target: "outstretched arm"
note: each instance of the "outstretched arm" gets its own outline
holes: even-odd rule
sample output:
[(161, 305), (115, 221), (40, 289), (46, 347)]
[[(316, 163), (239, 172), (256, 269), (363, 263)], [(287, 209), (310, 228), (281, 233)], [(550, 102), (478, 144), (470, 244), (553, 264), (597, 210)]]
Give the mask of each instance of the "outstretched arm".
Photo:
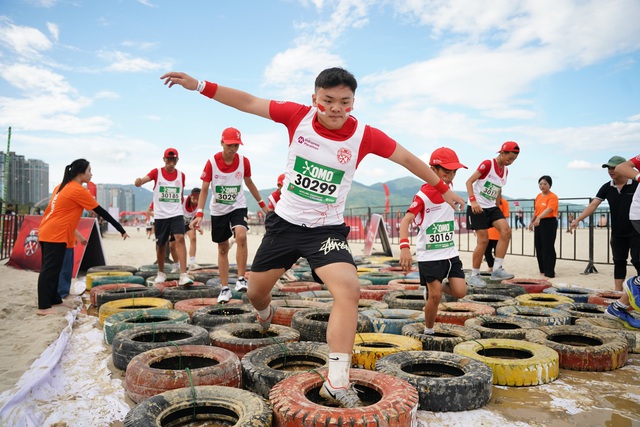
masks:
[[(260, 98), (243, 91), (219, 85), (209, 82), (205, 82), (205, 87), (202, 93), (221, 103), (237, 109), (244, 112), (270, 119), (269, 110), (270, 100)], [(160, 77), (169, 88), (175, 85), (179, 85), (188, 90), (197, 90), (200, 82), (196, 79), (183, 72), (169, 72)]]
[(640, 181), (640, 173), (638, 173), (638, 169), (635, 168), (635, 163), (631, 160), (629, 160), (616, 166), (615, 171), (626, 178), (632, 179)]

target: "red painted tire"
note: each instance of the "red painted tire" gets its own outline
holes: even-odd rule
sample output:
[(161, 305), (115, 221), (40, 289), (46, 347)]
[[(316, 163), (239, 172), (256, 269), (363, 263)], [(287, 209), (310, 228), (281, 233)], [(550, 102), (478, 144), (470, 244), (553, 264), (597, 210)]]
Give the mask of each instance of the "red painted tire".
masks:
[(394, 290), (385, 285), (377, 285), (373, 284), (369, 285), (361, 286), (360, 299), (366, 299), (371, 300), (382, 301), (383, 297), (388, 293)]
[(389, 281), (388, 286), (391, 288), (398, 290), (419, 290), (421, 286), (419, 279), (412, 279), (407, 278), (394, 280)]
[(267, 332), (261, 332), (260, 326), (256, 323), (230, 323), (221, 325), (213, 329), (209, 334), (212, 345), (229, 350), (235, 354), (240, 359), (248, 352), (259, 348), (274, 344), (290, 342), (298, 342), (300, 335), (298, 331), (290, 327), (280, 325), (272, 324)]
[(309, 308), (330, 308), (330, 304), (323, 302), (311, 300), (272, 300), (271, 304), (276, 309), (273, 315), (272, 324), (280, 325), (290, 327), (291, 325), (291, 320), (294, 314), (301, 310)]
[(588, 303), (602, 305), (607, 306), (614, 302), (619, 300), (621, 296), (626, 293), (622, 291), (605, 291), (603, 292), (599, 292), (594, 295), (590, 295), (587, 301)]
[(129, 283), (115, 283), (111, 284), (102, 285), (97, 287), (92, 287), (89, 293), (90, 301), (91, 305), (97, 306), (97, 294), (111, 290), (126, 289), (133, 288), (144, 289), (148, 289), (145, 285)]
[(640, 330), (632, 330), (626, 329), (622, 323), (612, 319), (587, 317), (588, 318), (580, 318), (576, 320), (575, 324), (581, 326), (585, 326), (595, 330), (596, 329), (603, 329), (609, 333), (613, 332), (621, 335), (627, 340), (629, 348), (629, 353), (640, 354)]
[(298, 282), (278, 283), (276, 285), (277, 289), (282, 292), (297, 292), (314, 291), (318, 291), (323, 289), (322, 285), (316, 282), (302, 281), (296, 281)]
[(583, 326), (570, 325), (550, 326), (528, 330), (525, 336), (526, 340), (552, 348), (560, 355), (560, 368), (583, 371), (606, 371), (618, 369), (626, 364), (628, 357), (628, 342), (621, 335)]
[(524, 288), (527, 293), (539, 293), (543, 292), (543, 290), (552, 286), (551, 281), (544, 279), (518, 278), (514, 278), (512, 279), (502, 280), (501, 283), (503, 285), (515, 285)]
[(170, 346), (158, 348), (141, 353), (133, 358), (126, 369), (125, 380), (125, 390), (128, 396), (136, 403), (166, 391), (180, 388), (205, 385), (216, 385), (241, 388), (242, 371), (239, 358), (230, 351), (212, 346), (200, 345), (189, 345), (180, 347)]
[(269, 395), (274, 415), (274, 427), (290, 427), (308, 425), (329, 427), (338, 426), (363, 427), (367, 426), (384, 427), (407, 427), (417, 425), (418, 394), (415, 388), (406, 381), (384, 373), (352, 368), (350, 372), (350, 379), (362, 393), (358, 394), (364, 402), (372, 402), (365, 406), (347, 409), (324, 406), (318, 392), (328, 374), (326, 369), (315, 372), (302, 373), (288, 378), (275, 385)]
[(490, 316), (495, 314), (495, 308), (491, 307), (487, 305), (469, 302), (449, 302), (439, 304), (435, 322), (449, 323), (450, 324), (464, 325), (465, 321), (471, 318), (482, 316)]

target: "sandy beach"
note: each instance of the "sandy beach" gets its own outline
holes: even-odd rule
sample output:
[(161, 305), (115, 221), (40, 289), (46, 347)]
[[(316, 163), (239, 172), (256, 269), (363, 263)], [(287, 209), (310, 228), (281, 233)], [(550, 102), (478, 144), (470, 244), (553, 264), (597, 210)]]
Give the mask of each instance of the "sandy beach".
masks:
[[(111, 426), (118, 426), (133, 403), (125, 397), (122, 382), (123, 374), (115, 369), (110, 361), (111, 349), (102, 339), (102, 332), (96, 317), (83, 313), (81, 296), (70, 299), (76, 308), (57, 308), (59, 314), (41, 317), (36, 315), (36, 294), (37, 273), (7, 267), (4, 261), (0, 273), (3, 278), (5, 297), (0, 300), (0, 328), (3, 344), (0, 349), (0, 425)], [(495, 386), (490, 404), (482, 409), (460, 413), (433, 413), (419, 410), (420, 425), (516, 425), (529, 426), (546, 425), (569, 426), (605, 425), (640, 426), (640, 356), (629, 353), (629, 364), (615, 372), (581, 372), (561, 370), (560, 379), (542, 386), (518, 388)], [(120, 235), (108, 233), (101, 239), (108, 265), (140, 266), (154, 263), (154, 242), (146, 237), (144, 230), (130, 227), (126, 230), (132, 238), (122, 242)], [(598, 273), (584, 275), (585, 262), (558, 260), (555, 278), (550, 281), (555, 285), (566, 284), (601, 290), (613, 290), (613, 265), (597, 264)], [(504, 267), (519, 278), (541, 278), (534, 257), (508, 255)], [(198, 235), (197, 263), (217, 263), (215, 246), (206, 231), (202, 236)], [(260, 234), (249, 234), (249, 261), (253, 256), (261, 238)], [(471, 252), (460, 252), (465, 267), (470, 267)], [(362, 255), (363, 244), (352, 244), (353, 255)], [(607, 247), (600, 244), (597, 250), (606, 253)], [(233, 247), (230, 260), (236, 259)], [(373, 249), (380, 248), (380, 243), (376, 242)], [(585, 242), (579, 242), (577, 247), (584, 247)], [(400, 255), (396, 247), (394, 256)]]

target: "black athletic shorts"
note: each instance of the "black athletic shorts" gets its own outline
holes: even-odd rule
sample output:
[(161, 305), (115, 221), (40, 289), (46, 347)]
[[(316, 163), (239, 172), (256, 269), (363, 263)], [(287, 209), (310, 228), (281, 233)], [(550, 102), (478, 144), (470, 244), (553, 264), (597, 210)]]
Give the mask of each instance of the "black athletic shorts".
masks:
[(473, 213), (470, 204), (467, 207), (467, 228), (474, 230), (485, 230), (493, 226), (494, 222), (500, 219), (505, 219), (504, 215), (501, 210), (497, 207), (487, 208), (483, 208), (483, 212), (477, 214)]
[(185, 232), (183, 219), (182, 215), (170, 218), (162, 219), (156, 219), (154, 226), (155, 227), (156, 245), (161, 246), (167, 243), (170, 238), (170, 236), (184, 234)]
[(427, 286), (427, 284), (437, 280), (442, 283), (447, 278), (460, 278), (464, 279), (465, 275), (463, 270), (463, 266), (459, 256), (457, 256), (450, 259), (433, 261), (421, 261), (418, 263), (419, 273), (421, 285)]
[[(266, 215), (265, 224), (265, 235), (257, 251), (251, 266), (251, 271), (262, 272), (282, 268), (287, 270), (301, 257), (306, 258), (313, 272), (317, 268), (333, 263), (344, 262), (356, 266), (347, 241), (350, 228), (344, 224), (318, 227), (311, 228), (292, 224), (283, 219), (273, 211)], [(321, 283), (320, 279), (313, 273), (314, 279)]]
[(237, 226), (241, 226), (248, 230), (247, 217), (247, 208), (239, 208), (227, 214), (219, 216), (211, 216), (211, 231), (212, 241), (216, 243), (221, 243), (230, 239), (233, 235), (233, 228)]

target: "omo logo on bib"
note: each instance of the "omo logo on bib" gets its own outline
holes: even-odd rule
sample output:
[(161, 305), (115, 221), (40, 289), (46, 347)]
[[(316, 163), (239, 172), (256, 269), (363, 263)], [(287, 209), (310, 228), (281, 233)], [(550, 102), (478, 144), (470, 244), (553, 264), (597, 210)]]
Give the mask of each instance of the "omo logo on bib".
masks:
[(297, 156), (294, 163), (294, 179), (288, 189), (295, 194), (306, 199), (322, 203), (333, 203), (338, 199), (332, 195), (336, 192), (344, 176), (344, 171), (319, 164)]

